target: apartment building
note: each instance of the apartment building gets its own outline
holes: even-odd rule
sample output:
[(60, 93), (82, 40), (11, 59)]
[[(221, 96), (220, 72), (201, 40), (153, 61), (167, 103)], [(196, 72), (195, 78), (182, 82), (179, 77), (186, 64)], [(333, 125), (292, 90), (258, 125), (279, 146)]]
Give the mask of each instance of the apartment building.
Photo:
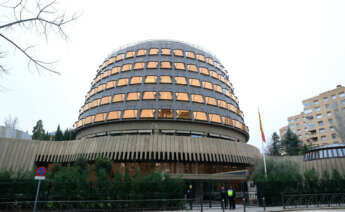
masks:
[(288, 126), (285, 126), (280, 129), (280, 136), (282, 137), (286, 132), (289, 127), (299, 138), (304, 144), (312, 146), (320, 146), (328, 144), (339, 143), (344, 142), (337, 132), (336, 130), (337, 126), (339, 129), (339, 119), (337, 116), (345, 117), (345, 86), (338, 85), (335, 89), (328, 91), (322, 93), (317, 96), (303, 100), (304, 110), (300, 114), (288, 117)]

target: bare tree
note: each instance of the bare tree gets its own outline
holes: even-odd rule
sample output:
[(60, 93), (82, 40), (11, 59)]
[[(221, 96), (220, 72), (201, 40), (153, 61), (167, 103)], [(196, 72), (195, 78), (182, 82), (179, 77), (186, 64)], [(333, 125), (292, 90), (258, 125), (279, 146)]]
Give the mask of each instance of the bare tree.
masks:
[(6, 119), (5, 117), (4, 124), (6, 128), (14, 129), (17, 129), (18, 125), (18, 118), (16, 117), (12, 117), (10, 114)]
[(340, 110), (339, 111), (338, 105), (339, 104), (335, 101), (332, 102), (332, 107), (335, 120), (335, 125), (334, 127), (338, 135), (342, 141), (343, 142), (345, 142), (345, 112)]
[[(57, 74), (61, 74), (53, 69), (52, 66), (54, 62), (47, 62), (33, 56), (32, 51), (33, 45), (26, 46), (24, 47), (20, 45), (18, 40), (10, 38), (9, 32), (21, 28), (27, 31), (31, 30), (35, 30), (48, 41), (48, 30), (56, 30), (65, 40), (67, 37), (64, 31), (64, 26), (77, 18), (75, 14), (68, 18), (64, 13), (59, 13), (56, 7), (56, 1), (54, 0), (47, 2), (39, 0), (32, 1), (26, 0), (8, 0), (5, 2), (0, 4), (0, 9), (6, 10), (10, 15), (6, 21), (6, 23), (0, 23), (0, 38), (11, 46), (12, 46), (21, 53), (28, 59), (28, 70), (32, 65), (38, 72), (42, 69)], [(0, 49), (0, 59), (7, 56), (7, 51), (3, 49)], [(0, 62), (0, 72), (4, 73), (8, 72), (7, 68)]]

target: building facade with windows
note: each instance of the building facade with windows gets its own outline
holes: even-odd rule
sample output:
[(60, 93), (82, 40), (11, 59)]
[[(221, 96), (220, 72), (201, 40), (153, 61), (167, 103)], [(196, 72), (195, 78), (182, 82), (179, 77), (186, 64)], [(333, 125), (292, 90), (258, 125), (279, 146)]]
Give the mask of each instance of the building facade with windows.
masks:
[(301, 114), (289, 117), (288, 118), (288, 125), (280, 129), (280, 136), (282, 137), (286, 132), (289, 127), (304, 143), (304, 144), (312, 146), (320, 146), (329, 144), (333, 144), (345, 142), (342, 137), (343, 137), (341, 131), (343, 130), (345, 113), (345, 86), (338, 85), (335, 89), (322, 93), (317, 96), (303, 100), (304, 110)]

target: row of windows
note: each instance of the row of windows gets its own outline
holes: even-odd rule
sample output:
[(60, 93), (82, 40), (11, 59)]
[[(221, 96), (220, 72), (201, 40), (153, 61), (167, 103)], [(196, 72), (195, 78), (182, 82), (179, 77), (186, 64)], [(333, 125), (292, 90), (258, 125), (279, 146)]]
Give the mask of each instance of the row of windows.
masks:
[[(139, 101), (140, 99), (145, 100), (157, 100), (155, 99), (164, 100), (168, 100), (173, 101), (173, 93), (169, 91), (163, 92), (147, 91), (145, 92), (130, 92), (126, 94), (124, 93), (120, 94), (116, 94), (113, 96), (107, 96), (100, 98), (88, 103), (83, 106), (80, 113), (82, 113), (92, 108), (108, 104), (112, 102), (115, 103), (127, 101)], [(216, 99), (208, 96), (204, 97), (198, 94), (190, 94), (182, 92), (178, 92), (174, 94), (176, 101), (184, 101), (188, 102), (190, 101), (203, 104), (205, 103), (209, 105), (216, 106), (229, 110), (243, 117), (243, 113), (236, 107), (230, 103), (228, 103), (225, 101)]]
[(164, 84), (172, 84), (174, 79), (175, 84), (184, 85), (188, 85), (198, 87), (202, 87), (206, 89), (213, 90), (217, 92), (225, 95), (232, 99), (236, 102), (238, 103), (238, 98), (232, 94), (229, 90), (223, 88), (219, 85), (210, 83), (210, 82), (205, 81), (201, 81), (197, 79), (191, 78), (188, 79), (188, 84), (187, 82), (187, 78), (185, 77), (178, 76), (173, 78), (170, 76), (162, 76), (156, 77), (158, 76), (150, 76), (143, 77), (139, 76), (135, 76), (129, 79), (130, 78), (124, 78), (112, 81), (110, 81), (104, 84), (99, 85), (98, 87), (94, 88), (87, 94), (86, 99), (87, 99), (92, 96), (107, 89), (112, 89), (110, 88), (125, 86), (129, 84), (131, 85), (142, 84), (142, 83), (147, 84), (151, 84), (159, 82), (159, 83)]
[(116, 111), (112, 111), (108, 113), (101, 113), (87, 117), (78, 121), (75, 126), (77, 128), (89, 124), (96, 122), (100, 122), (108, 120), (108, 121), (112, 120), (127, 119), (137, 119), (139, 114), (139, 118), (142, 119), (148, 118), (151, 119), (157, 118), (162, 119), (174, 119), (174, 115), (178, 119), (190, 120), (207, 121), (222, 124), (239, 128), (248, 132), (248, 128), (242, 123), (236, 120), (232, 119), (228, 117), (224, 117), (217, 114), (208, 113), (204, 112), (192, 112), (188, 110), (183, 110), (161, 109), (156, 110), (154, 109), (144, 109), (138, 110), (128, 109), (130, 110)]
[[(309, 107), (311, 106), (311, 102), (305, 102), (304, 105), (304, 107)], [(343, 92), (342, 92), (338, 94), (339, 96), (339, 98), (341, 98), (345, 97), (345, 93)], [(329, 97), (324, 97), (323, 100), (323, 102), (327, 103), (328, 101), (329, 103)], [(319, 105), (320, 101), (318, 100), (314, 100), (313, 103), (315, 105)], [(332, 95), (331, 98), (332, 100), (336, 100), (337, 96), (336, 94)]]
[(99, 70), (102, 70), (107, 66), (116, 62), (123, 61), (121, 60), (132, 58), (136, 56), (136, 57), (140, 57), (148, 55), (153, 56), (157, 55), (168, 56), (184, 57), (191, 59), (196, 59), (199, 61), (205, 62), (223, 71), (220, 64), (216, 62), (211, 58), (209, 57), (205, 57), (204, 55), (200, 54), (195, 54), (194, 52), (190, 51), (184, 51), (180, 49), (176, 49), (172, 50), (167, 48), (157, 49), (159, 48), (152, 48), (148, 50), (144, 49), (140, 49), (135, 52), (136, 51), (129, 51), (125, 53), (121, 53), (111, 58), (106, 61), (101, 65)]
[(310, 152), (306, 154), (305, 153), (304, 159), (307, 160), (311, 160), (327, 158), (344, 157), (345, 157), (345, 148), (338, 148), (334, 149), (326, 149)]
[[(184, 63), (180, 62), (175, 62), (173, 65), (175, 68), (175, 70), (180, 70), (194, 72), (210, 76), (216, 79), (221, 81), (227, 85), (232, 89), (232, 85), (226, 78), (212, 70), (209, 70), (205, 67), (197, 67), (197, 66), (193, 64), (189, 64), (185, 65)], [(93, 80), (92, 85), (96, 83), (102, 79), (109, 77), (109, 76), (117, 74), (121, 72), (125, 72), (133, 70), (143, 70), (145, 67), (145, 63), (143, 62), (136, 62), (138, 63), (130, 64), (125, 64), (121, 66), (123, 67), (118, 66), (113, 68), (110, 70), (105, 71), (101, 74), (100, 74)], [(172, 69), (172, 63), (168, 61), (156, 62), (158, 61), (150, 61), (146, 63), (146, 67), (148, 69), (157, 69), (159, 65), (160, 69), (163, 69), (171, 70)]]

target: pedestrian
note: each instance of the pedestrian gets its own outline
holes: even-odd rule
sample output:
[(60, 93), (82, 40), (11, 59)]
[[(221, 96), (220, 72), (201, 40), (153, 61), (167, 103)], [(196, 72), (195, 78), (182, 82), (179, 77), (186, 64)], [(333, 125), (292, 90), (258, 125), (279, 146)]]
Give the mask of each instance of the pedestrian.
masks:
[(187, 190), (187, 201), (189, 202), (190, 210), (192, 210), (192, 197), (193, 199), (192, 185), (189, 185), (189, 188)]
[(232, 209), (236, 209), (235, 201), (236, 195), (236, 193), (234, 189), (230, 186), (230, 187), (227, 191), (228, 198), (229, 202), (229, 208)]
[(222, 209), (226, 209), (227, 207), (228, 198), (227, 197), (227, 192), (224, 186), (222, 186), (220, 191), (221, 201), (221, 205)]

